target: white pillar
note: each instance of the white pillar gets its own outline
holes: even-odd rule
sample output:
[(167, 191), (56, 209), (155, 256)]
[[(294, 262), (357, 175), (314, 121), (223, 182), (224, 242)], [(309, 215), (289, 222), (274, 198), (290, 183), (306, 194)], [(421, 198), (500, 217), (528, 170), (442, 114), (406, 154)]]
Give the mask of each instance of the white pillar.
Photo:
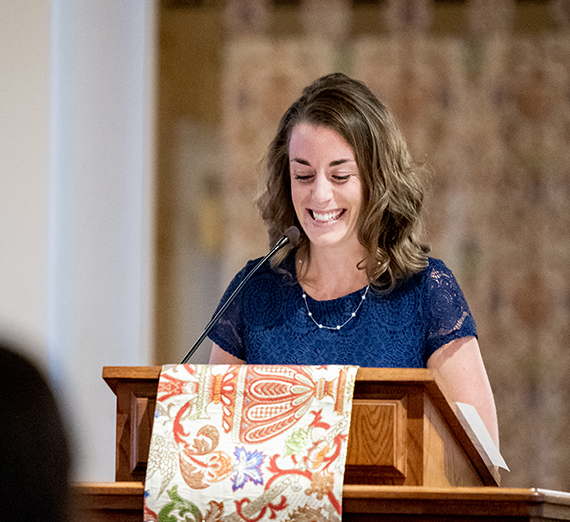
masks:
[(100, 376), (103, 366), (149, 365), (152, 334), (153, 166), (155, 18), (156, 12), (154, 0), (52, 0), (52, 33), (51, 141), (49, 303), (48, 349), (52, 371), (64, 391), (79, 454), (77, 480), (114, 481), (115, 441), (115, 397)]

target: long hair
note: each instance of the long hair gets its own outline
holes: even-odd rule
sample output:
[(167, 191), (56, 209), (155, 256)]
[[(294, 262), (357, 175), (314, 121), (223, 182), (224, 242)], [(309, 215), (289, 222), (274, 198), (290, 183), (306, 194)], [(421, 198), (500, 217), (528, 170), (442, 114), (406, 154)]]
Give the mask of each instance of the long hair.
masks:
[[(339, 72), (322, 77), (304, 89), (302, 95), (283, 115), (276, 134), (269, 147), (266, 159), (267, 177), (265, 190), (258, 200), (258, 206), (268, 229), (270, 242), (272, 246), (288, 227), (294, 225), (301, 230), (299, 249), (304, 256), (309, 256), (309, 240), (299, 223), (292, 203), (289, 164), (289, 144), (292, 130), (299, 122), (332, 128), (352, 147), (362, 182), (362, 203), (358, 224), (358, 238), (367, 254), (358, 266), (366, 271), (369, 280), (378, 290), (390, 291), (401, 281), (427, 266), (428, 247), (421, 242), (422, 223), (420, 217), (424, 196), (423, 169), (413, 164), (405, 141), (390, 110), (373, 94), (365, 84)], [(290, 253), (291, 247), (282, 250), (273, 262), (276, 266)]]

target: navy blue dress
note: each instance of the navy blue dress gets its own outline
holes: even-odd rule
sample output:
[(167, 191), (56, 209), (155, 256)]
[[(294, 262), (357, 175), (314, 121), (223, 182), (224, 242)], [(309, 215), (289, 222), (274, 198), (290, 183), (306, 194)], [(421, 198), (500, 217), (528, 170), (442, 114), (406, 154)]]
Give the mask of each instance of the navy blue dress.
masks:
[[(354, 317), (346, 322), (358, 307), (366, 288), (337, 299), (318, 302), (307, 295), (307, 306), (302, 298), (303, 291), (295, 277), (294, 258), (291, 254), (282, 264), (283, 271), (274, 271), (267, 263), (252, 277), (209, 334), (210, 338), (224, 350), (249, 364), (288, 364), (311, 365), (331, 364), (354, 365), (365, 367), (391, 367), (420, 368), (425, 367), (429, 358), (437, 349), (455, 339), (468, 336), (476, 336), (476, 326), (460, 287), (449, 268), (440, 260), (430, 258), (428, 267), (400, 284), (389, 294), (375, 293), (372, 286)], [(221, 301), (221, 306), (258, 260), (249, 262), (236, 276), (227, 289)], [(315, 322), (332, 327), (346, 323), (340, 330), (320, 329)], [(307, 307), (311, 312), (315, 321), (308, 316)]]

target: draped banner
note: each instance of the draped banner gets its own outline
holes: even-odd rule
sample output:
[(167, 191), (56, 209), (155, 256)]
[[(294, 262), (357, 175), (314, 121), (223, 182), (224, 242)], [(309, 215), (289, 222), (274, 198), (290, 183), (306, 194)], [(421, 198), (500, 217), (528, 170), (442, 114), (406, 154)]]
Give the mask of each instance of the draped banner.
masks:
[(163, 366), (159, 382), (145, 487), (145, 521), (250, 521), (289, 520), (340, 521), (342, 512), (342, 490), (354, 384), (357, 367), (351, 366), (178, 365)]

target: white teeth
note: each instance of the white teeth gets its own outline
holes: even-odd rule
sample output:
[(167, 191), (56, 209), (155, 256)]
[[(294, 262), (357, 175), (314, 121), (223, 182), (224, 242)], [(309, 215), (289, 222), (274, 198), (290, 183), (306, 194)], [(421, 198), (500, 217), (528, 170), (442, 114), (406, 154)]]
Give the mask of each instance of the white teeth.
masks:
[(324, 213), (320, 214), (314, 211), (312, 211), (312, 215), (315, 220), (320, 222), (324, 222), (331, 221), (338, 219), (342, 213), (342, 210), (337, 210), (339, 211)]

